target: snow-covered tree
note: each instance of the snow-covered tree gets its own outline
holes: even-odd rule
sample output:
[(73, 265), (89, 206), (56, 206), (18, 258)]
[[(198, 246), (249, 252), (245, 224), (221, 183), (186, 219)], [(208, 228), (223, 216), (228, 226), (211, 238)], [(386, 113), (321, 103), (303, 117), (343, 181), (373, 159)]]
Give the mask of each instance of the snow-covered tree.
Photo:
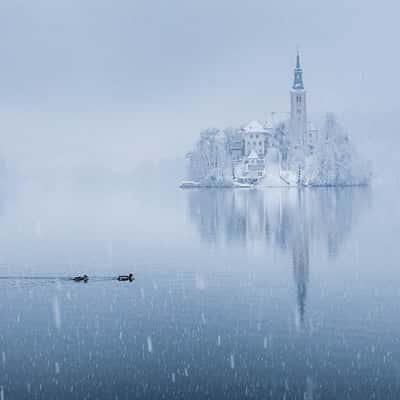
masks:
[(289, 156), (290, 150), (290, 146), (289, 131), (286, 124), (282, 122), (277, 125), (273, 130), (272, 141), (271, 146), (278, 148), (281, 156), (281, 160), (284, 165), (287, 161)]
[(190, 154), (190, 164), (189, 168), (190, 174), (189, 178), (199, 182), (204, 185), (209, 186), (226, 186), (231, 184), (232, 180), (232, 170), (227, 137), (225, 133), (214, 128), (210, 128), (200, 133), (200, 139), (197, 143), (194, 150)]
[(320, 134), (320, 138), (313, 154), (306, 159), (306, 164), (304, 178), (304, 183), (312, 185), (336, 186), (343, 185), (348, 185), (367, 184), (369, 180), (370, 174), (366, 164), (359, 157), (350, 141), (349, 136), (343, 128), (337, 121), (336, 116), (330, 113), (326, 115), (325, 122)]

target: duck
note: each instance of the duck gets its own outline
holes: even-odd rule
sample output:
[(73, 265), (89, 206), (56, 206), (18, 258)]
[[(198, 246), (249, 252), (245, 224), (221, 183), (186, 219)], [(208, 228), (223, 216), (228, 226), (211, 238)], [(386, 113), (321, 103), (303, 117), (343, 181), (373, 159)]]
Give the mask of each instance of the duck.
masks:
[(82, 282), (80, 281), (87, 282), (89, 278), (88, 277), (86, 274), (82, 276), (77, 276), (71, 279), (76, 282)]
[(128, 274), (130, 275), (121, 275), (117, 277), (118, 281), (129, 281), (131, 282), (135, 279), (132, 273)]

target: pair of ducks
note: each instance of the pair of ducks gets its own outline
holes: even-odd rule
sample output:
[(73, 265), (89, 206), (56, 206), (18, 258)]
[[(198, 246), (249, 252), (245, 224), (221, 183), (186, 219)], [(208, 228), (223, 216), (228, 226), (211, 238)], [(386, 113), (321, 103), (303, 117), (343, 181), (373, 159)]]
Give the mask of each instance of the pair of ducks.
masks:
[[(117, 280), (120, 281), (127, 281), (131, 282), (135, 279), (132, 273), (128, 274), (130, 275), (121, 275), (117, 277)], [(86, 283), (89, 279), (89, 277), (85, 274), (86, 275), (78, 276), (77, 276), (71, 279), (74, 281), (77, 282), (82, 282), (82, 281)]]

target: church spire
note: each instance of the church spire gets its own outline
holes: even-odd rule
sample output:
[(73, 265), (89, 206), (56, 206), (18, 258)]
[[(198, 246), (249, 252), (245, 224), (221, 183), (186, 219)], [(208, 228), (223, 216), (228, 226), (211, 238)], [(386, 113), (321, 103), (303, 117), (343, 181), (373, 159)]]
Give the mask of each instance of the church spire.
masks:
[(299, 50), (297, 50), (296, 64), (296, 68), (294, 70), (294, 78), (293, 89), (304, 89), (303, 79), (302, 76), (302, 71), (303, 73), (300, 63), (300, 57)]
[(296, 65), (296, 69), (300, 69), (300, 56), (298, 48), (297, 50)]

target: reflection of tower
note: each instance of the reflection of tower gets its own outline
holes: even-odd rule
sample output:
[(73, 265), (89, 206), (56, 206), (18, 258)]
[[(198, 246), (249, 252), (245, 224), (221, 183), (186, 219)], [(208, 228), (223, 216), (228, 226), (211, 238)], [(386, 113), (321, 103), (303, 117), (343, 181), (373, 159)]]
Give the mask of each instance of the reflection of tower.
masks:
[(292, 247), (293, 266), (294, 280), (296, 285), (297, 295), (298, 314), (300, 326), (302, 326), (304, 322), (305, 309), (306, 305), (307, 288), (309, 277), (309, 239), (308, 226), (305, 215), (302, 196), (304, 196), (302, 192), (298, 190), (297, 203), (298, 206), (296, 211), (295, 222), (295, 231), (293, 236)]
[(297, 290), (298, 314), (299, 312), (300, 322), (303, 323), (304, 321), (305, 307), (306, 303), (307, 287), (309, 275), (309, 259), (308, 242), (305, 236), (301, 236), (298, 241), (295, 241), (293, 245), (293, 264), (294, 278)]
[(300, 56), (298, 51), (297, 54), (296, 63), (296, 67), (294, 70), (294, 82), (290, 94), (290, 99), (291, 103), (290, 110), (290, 121), (292, 134), (294, 135), (301, 144), (304, 144), (306, 138), (307, 122), (306, 97), (306, 92), (304, 88), (303, 80), (302, 75), (303, 72), (300, 63)]

